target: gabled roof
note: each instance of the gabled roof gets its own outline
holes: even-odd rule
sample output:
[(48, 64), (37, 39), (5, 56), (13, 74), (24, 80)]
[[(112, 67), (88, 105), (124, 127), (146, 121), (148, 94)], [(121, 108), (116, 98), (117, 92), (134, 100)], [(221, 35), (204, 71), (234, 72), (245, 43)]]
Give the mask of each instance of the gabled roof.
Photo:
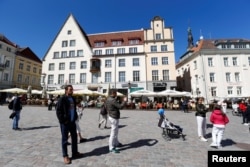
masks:
[(0, 34), (0, 41), (1, 41), (5, 43), (14, 47), (19, 47), (14, 43), (12, 42), (6, 37), (2, 34)]
[(69, 15), (62, 26), (60, 30), (59, 32), (58, 30), (58, 32), (50, 46), (44, 56), (42, 60), (45, 60), (45, 58), (48, 52), (51, 48), (53, 44), (62, 30), (68, 20), (72, 17), (72, 18), (77, 25), (81, 32), (83, 36), (87, 41), (88, 45), (91, 46), (87, 36), (85, 32), (78, 22), (71, 13)]
[(24, 48), (18, 48), (18, 49), (16, 53), (17, 55), (23, 57), (37, 62), (42, 64), (42, 62), (34, 52), (28, 47)]

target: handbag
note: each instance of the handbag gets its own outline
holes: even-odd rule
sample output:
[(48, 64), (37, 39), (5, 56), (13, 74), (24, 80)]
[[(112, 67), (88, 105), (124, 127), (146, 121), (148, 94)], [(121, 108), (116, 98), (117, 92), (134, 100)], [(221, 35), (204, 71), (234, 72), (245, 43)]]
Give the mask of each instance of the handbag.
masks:
[(11, 119), (12, 119), (16, 116), (16, 112), (12, 112), (9, 117)]

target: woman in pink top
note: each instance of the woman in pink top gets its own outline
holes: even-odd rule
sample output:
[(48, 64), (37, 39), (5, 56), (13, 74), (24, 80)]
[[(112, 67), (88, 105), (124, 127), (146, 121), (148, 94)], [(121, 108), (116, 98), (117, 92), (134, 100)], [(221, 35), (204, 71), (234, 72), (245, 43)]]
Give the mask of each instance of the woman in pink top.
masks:
[(221, 142), (225, 129), (226, 124), (230, 121), (229, 120), (227, 116), (221, 109), (221, 104), (219, 103), (215, 105), (215, 109), (214, 110), (210, 116), (210, 121), (213, 125), (212, 134), (212, 144), (211, 142), (210, 147), (221, 148)]

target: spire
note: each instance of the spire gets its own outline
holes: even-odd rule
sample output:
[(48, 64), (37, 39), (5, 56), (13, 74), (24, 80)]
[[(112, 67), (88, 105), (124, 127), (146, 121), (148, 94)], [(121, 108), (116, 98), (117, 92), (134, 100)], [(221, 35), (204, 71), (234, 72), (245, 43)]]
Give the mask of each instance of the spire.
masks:
[(193, 41), (193, 37), (190, 26), (187, 31), (188, 31), (188, 47), (187, 48), (189, 49), (193, 47), (194, 46)]

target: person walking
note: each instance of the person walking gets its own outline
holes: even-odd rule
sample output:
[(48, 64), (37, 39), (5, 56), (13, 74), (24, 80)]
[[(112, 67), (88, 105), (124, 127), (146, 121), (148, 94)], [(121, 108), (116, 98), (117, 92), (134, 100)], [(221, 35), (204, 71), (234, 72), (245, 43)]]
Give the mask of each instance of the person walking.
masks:
[(247, 125), (248, 125), (247, 120), (247, 113), (246, 115), (247, 106), (244, 100), (242, 100), (239, 104), (239, 108), (242, 114), (242, 120), (243, 118), (242, 123), (242, 124)]
[(222, 148), (221, 143), (225, 129), (226, 124), (229, 123), (229, 120), (227, 116), (223, 110), (222, 105), (221, 107), (222, 103), (221, 102), (217, 102), (219, 103), (215, 105), (215, 108), (210, 116), (210, 121), (213, 125), (212, 134), (212, 142), (209, 147)]
[(198, 134), (199, 139), (202, 141), (208, 142), (207, 141), (206, 137), (205, 139), (206, 131), (206, 115), (207, 109), (206, 107), (203, 103), (204, 101), (203, 97), (199, 97), (201, 98), (198, 98), (198, 101), (196, 105), (196, 112), (195, 114), (197, 122)]
[(77, 113), (78, 117), (75, 123), (76, 123), (76, 126), (77, 134), (79, 138), (79, 143), (83, 143), (83, 142), (87, 141), (87, 139), (82, 137), (81, 133), (81, 129), (79, 123), (79, 122), (82, 117), (84, 108), (81, 104), (80, 102), (79, 105), (77, 107)]
[[(66, 164), (70, 164), (72, 159), (78, 158), (82, 157), (83, 154), (78, 152), (77, 137), (76, 123), (75, 123), (78, 118), (77, 112), (76, 109), (76, 101), (74, 97), (72, 96), (73, 94), (73, 86), (71, 85), (66, 85), (65, 88), (65, 95), (62, 96), (58, 101), (56, 113), (58, 120), (60, 124), (61, 133), (62, 137), (61, 141), (62, 153), (65, 165)], [(71, 145), (72, 155), (71, 160), (68, 155), (67, 146), (68, 142), (67, 142), (69, 132), (71, 136), (71, 140), (72, 144)]]
[(106, 106), (105, 101), (104, 99), (103, 102), (103, 103), (100, 110), (99, 119), (100, 120), (98, 126), (99, 129), (103, 123), (104, 125), (104, 129), (107, 129), (107, 119), (108, 115)]
[(118, 137), (119, 125), (120, 113), (120, 109), (121, 109), (125, 106), (126, 100), (126, 98), (124, 98), (122, 104), (118, 103), (116, 98), (117, 96), (117, 91), (113, 89), (110, 92), (110, 96), (108, 97), (106, 101), (106, 105), (108, 113), (108, 118), (110, 122), (111, 126), (111, 131), (109, 141), (109, 148), (110, 152), (115, 153), (119, 153), (119, 151), (117, 148), (117, 147), (121, 147), (123, 145), (119, 142)]
[(14, 115), (12, 129), (15, 130), (21, 130), (19, 127), (20, 114), (22, 109), (22, 106), (20, 96), (19, 98), (17, 94), (16, 94), (12, 97), (13, 103), (13, 112), (15, 112), (15, 117)]

